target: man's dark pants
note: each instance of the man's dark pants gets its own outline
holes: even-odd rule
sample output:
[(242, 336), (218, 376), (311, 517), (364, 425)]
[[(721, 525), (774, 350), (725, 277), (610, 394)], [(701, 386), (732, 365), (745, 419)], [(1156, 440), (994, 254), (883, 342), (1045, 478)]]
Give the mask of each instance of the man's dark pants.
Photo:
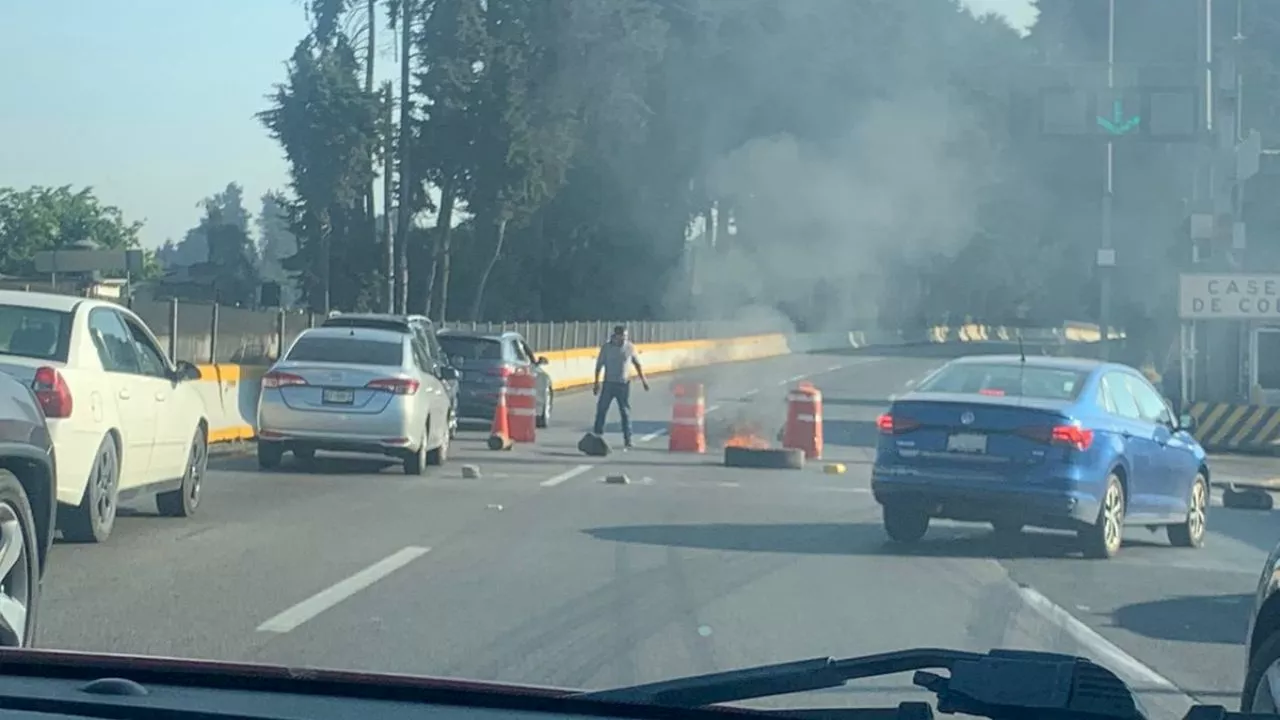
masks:
[(606, 417), (612, 403), (617, 402), (625, 444), (629, 446), (632, 440), (632, 430), (630, 420), (630, 406), (629, 402), (630, 386), (629, 382), (613, 382), (607, 381), (602, 383), (598, 398), (593, 432), (597, 435), (602, 436), (604, 432)]

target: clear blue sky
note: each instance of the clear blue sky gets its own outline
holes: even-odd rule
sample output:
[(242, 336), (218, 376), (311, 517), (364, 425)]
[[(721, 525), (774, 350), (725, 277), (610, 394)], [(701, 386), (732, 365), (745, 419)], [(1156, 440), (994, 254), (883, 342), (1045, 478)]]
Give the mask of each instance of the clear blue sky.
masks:
[[(284, 76), (284, 62), (307, 28), (302, 0), (218, 0), (201, 3), (190, 0), (1, 0), (0, 5), (0, 69), (0, 186), (63, 185), (92, 186), (103, 201), (119, 206), (130, 220), (144, 220), (143, 243), (154, 248), (170, 237), (177, 242), (198, 219), (197, 201), (234, 182), (242, 183), (256, 213), (256, 199), (265, 191), (286, 186), (286, 169), (281, 152), (253, 115), (267, 106), (265, 97)], [(1030, 0), (965, 0), (974, 10), (1002, 12), (1017, 27), (1031, 23)], [(389, 71), (393, 53), (383, 46), (383, 70)]]

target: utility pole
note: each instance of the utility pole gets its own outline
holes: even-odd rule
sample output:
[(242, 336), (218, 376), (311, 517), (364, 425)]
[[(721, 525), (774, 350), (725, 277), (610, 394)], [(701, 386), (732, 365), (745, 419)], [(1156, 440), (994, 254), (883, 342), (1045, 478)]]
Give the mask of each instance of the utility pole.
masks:
[[(1109, 360), (1109, 329), (1111, 325), (1112, 279), (1115, 264), (1114, 259), (1112, 216), (1114, 191), (1113, 177), (1114, 157), (1114, 142), (1108, 138), (1105, 150), (1105, 174), (1101, 213), (1102, 217), (1101, 240), (1096, 264), (1099, 272), (1100, 301), (1099, 312), (1099, 323), (1101, 327), (1101, 359)], [(1109, 93), (1115, 90), (1115, 0), (1109, 0), (1107, 26), (1107, 86)]]

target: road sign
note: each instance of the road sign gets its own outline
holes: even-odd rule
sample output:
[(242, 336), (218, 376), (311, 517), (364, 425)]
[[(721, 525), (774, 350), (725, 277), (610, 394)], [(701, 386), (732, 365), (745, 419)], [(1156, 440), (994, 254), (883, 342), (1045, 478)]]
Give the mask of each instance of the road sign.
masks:
[(1231, 320), (1250, 319), (1280, 319), (1280, 275), (1232, 274), (1182, 274), (1180, 278), (1179, 301), (1179, 318), (1190, 320), (1217, 319)]
[(35, 253), (34, 260), (37, 272), (44, 273), (130, 272), (141, 272), (144, 268), (144, 260), (142, 251), (137, 249), (123, 250), (72, 250), (43, 251)]
[(1126, 110), (1124, 98), (1117, 98), (1112, 101), (1110, 117), (1105, 117), (1101, 115), (1096, 116), (1096, 124), (1108, 134), (1117, 136), (1129, 134), (1139, 129), (1141, 122), (1141, 116)]
[(1187, 86), (1094, 88), (1066, 86), (1049, 86), (1040, 88), (1037, 111), (1040, 134), (1045, 136), (1085, 138), (1118, 142), (1144, 141), (1179, 143), (1198, 141), (1203, 135), (1198, 88)]

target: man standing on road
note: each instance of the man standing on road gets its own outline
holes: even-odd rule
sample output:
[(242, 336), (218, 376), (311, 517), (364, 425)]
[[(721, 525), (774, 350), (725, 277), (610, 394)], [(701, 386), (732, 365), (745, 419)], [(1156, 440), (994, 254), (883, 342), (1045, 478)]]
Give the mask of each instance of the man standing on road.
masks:
[[(593, 392), (598, 398), (593, 431), (596, 436), (603, 436), (606, 418), (611, 404), (616, 400), (618, 406), (625, 446), (628, 450), (633, 446), (630, 418), (630, 371), (633, 367), (646, 392), (650, 389), (634, 346), (628, 339), (628, 333), (623, 325), (614, 326), (612, 336), (600, 349), (595, 370)], [(604, 374), (603, 392), (601, 382), (602, 369)]]

